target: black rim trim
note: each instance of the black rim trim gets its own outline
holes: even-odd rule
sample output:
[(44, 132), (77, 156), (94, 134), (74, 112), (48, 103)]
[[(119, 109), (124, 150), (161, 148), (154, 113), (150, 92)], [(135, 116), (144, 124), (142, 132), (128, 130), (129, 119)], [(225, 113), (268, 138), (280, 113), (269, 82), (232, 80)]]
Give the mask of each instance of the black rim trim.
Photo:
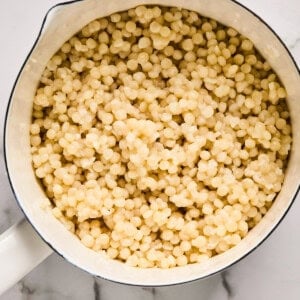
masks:
[[(195, 282), (199, 280), (204, 279), (226, 270), (242, 260), (257, 249), (261, 245), (265, 242), (268, 237), (274, 232), (285, 217), (289, 211), (298, 195), (300, 188), (300, 184), (298, 187), (289, 205), (280, 219), (266, 236), (255, 246), (238, 259), (226, 266), (212, 273), (199, 278), (194, 279), (177, 283), (158, 285), (144, 285), (121, 282), (103, 277), (92, 273), (72, 262), (51, 245), (52, 244), (46, 240), (32, 223), (24, 211), (17, 196), (9, 173), (6, 152), (7, 154), (6, 145), (6, 132), (8, 117), (14, 92), (20, 76), (28, 60), (36, 46), (40, 38), (48, 17), (52, 10), (58, 7), (84, 1), (85, 0), (73, 0), (70, 1), (59, 3), (50, 8), (43, 19), (40, 30), (32, 47), (26, 57), (19, 71), (11, 91), (7, 105), (4, 121), (3, 148), (5, 167), (10, 187), (17, 203), (24, 215), (26, 219), (41, 238), (52, 250), (72, 265), (97, 278), (103, 279), (108, 281), (130, 286), (151, 287), (155, 287), (172, 286)], [(228, 0), (241, 7), (251, 14), (267, 27), (273, 34), (285, 49), (292, 61), (296, 70), (297, 70), (300, 75), (300, 70), (293, 56), (287, 46), (279, 36), (261, 17), (244, 5), (234, 0)]]

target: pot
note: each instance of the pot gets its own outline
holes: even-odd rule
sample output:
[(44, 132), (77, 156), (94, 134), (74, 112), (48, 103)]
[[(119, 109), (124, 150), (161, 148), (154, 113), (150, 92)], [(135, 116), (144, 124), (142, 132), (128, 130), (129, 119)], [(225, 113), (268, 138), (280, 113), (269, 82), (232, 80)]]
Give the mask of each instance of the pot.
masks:
[[(76, 266), (96, 276), (124, 284), (146, 286), (162, 286), (182, 283), (204, 278), (227, 268), (247, 255), (266, 239), (287, 213), (299, 190), (300, 166), (300, 103), (300, 82), (299, 71), (289, 51), (273, 30), (255, 14), (233, 0), (129, 0), (125, 1), (113, 0), (79, 0), (57, 5), (47, 13), (38, 37), (19, 74), (10, 98), (5, 119), (5, 135), (4, 140), (5, 158), (8, 177), (17, 202), (27, 218), (0, 236), (0, 293), (11, 286), (54, 251)], [(254, 42), (255, 46), (270, 64), (281, 80), (287, 91), (287, 100), (290, 113), (293, 133), (293, 143), (283, 186), (273, 205), (263, 218), (237, 246), (204, 262), (168, 269), (143, 269), (131, 267), (118, 261), (109, 259), (104, 255), (93, 251), (87, 248), (53, 216), (50, 207), (50, 202), (43, 191), (35, 176), (31, 162), (29, 132), (34, 94), (41, 75), (48, 61), (61, 45), (92, 20), (142, 4), (153, 4), (182, 7), (198, 12), (202, 15), (215, 19), (221, 23), (234, 28)]]

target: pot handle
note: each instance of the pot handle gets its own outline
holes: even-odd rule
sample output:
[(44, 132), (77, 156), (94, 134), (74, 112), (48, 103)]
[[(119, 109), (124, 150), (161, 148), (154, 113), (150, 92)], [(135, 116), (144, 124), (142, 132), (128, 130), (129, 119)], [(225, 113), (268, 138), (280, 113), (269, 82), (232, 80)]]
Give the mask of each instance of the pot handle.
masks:
[(28, 222), (24, 219), (7, 230), (7, 231), (0, 235), (0, 295), (15, 284), (53, 252), (51, 248), (43, 241)]

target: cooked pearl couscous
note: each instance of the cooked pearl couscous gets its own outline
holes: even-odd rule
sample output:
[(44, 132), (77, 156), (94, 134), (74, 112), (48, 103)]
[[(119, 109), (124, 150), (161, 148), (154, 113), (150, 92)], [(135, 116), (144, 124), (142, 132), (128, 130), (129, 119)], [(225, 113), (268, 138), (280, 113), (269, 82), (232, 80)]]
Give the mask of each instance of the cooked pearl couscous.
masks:
[(53, 205), (53, 214), (88, 247), (133, 266), (168, 268), (202, 261), (227, 250), (239, 243), (267, 212), (280, 189), (284, 178), (284, 171), (291, 144), (291, 127), (285, 98), (286, 92), (271, 68), (254, 47), (253, 43), (233, 29), (188, 10), (154, 6), (141, 6), (92, 21), (63, 45), (48, 63), (43, 73), (34, 99), (32, 123), (30, 129), (32, 160), (35, 172)]

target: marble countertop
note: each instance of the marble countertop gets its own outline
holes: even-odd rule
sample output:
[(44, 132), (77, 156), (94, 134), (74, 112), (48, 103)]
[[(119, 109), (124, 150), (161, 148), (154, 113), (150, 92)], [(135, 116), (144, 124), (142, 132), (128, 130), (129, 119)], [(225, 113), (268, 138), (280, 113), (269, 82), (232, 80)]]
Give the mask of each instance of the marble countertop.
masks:
[[(150, 299), (163, 300), (171, 299), (204, 300), (248, 300), (252, 299), (261, 300), (296, 300), (300, 299), (300, 236), (299, 232), (300, 224), (300, 197), (298, 196), (292, 208), (280, 225), (267, 241), (251, 254), (240, 262), (224, 272), (204, 280), (174, 287), (154, 288), (129, 287), (97, 279), (64, 261), (60, 256), (54, 253), (12, 288), (0, 296), (0, 300), (47, 300), (53, 299), (63, 300), (67, 299), (78, 300), (84, 299), (107, 300), (121, 299), (128, 300)], [(53, 5), (64, 1), (58, 0), (13, 0), (7, 1), (1, 0), (0, 5), (0, 34), (1, 38), (0, 73), (0, 99), (1, 103), (0, 118), (0, 140), (3, 135), (3, 121), (6, 106), (12, 86), (19, 70), (36, 37), (43, 18), (48, 9)], [(280, 36), (291, 51), (300, 66), (300, 0), (238, 0), (243, 4), (250, 8), (266, 21)], [(9, 187), (5, 172), (3, 157), (3, 149), (0, 145), (0, 188), (1, 192), (0, 211), (0, 234), (23, 217), (14, 199)]]

